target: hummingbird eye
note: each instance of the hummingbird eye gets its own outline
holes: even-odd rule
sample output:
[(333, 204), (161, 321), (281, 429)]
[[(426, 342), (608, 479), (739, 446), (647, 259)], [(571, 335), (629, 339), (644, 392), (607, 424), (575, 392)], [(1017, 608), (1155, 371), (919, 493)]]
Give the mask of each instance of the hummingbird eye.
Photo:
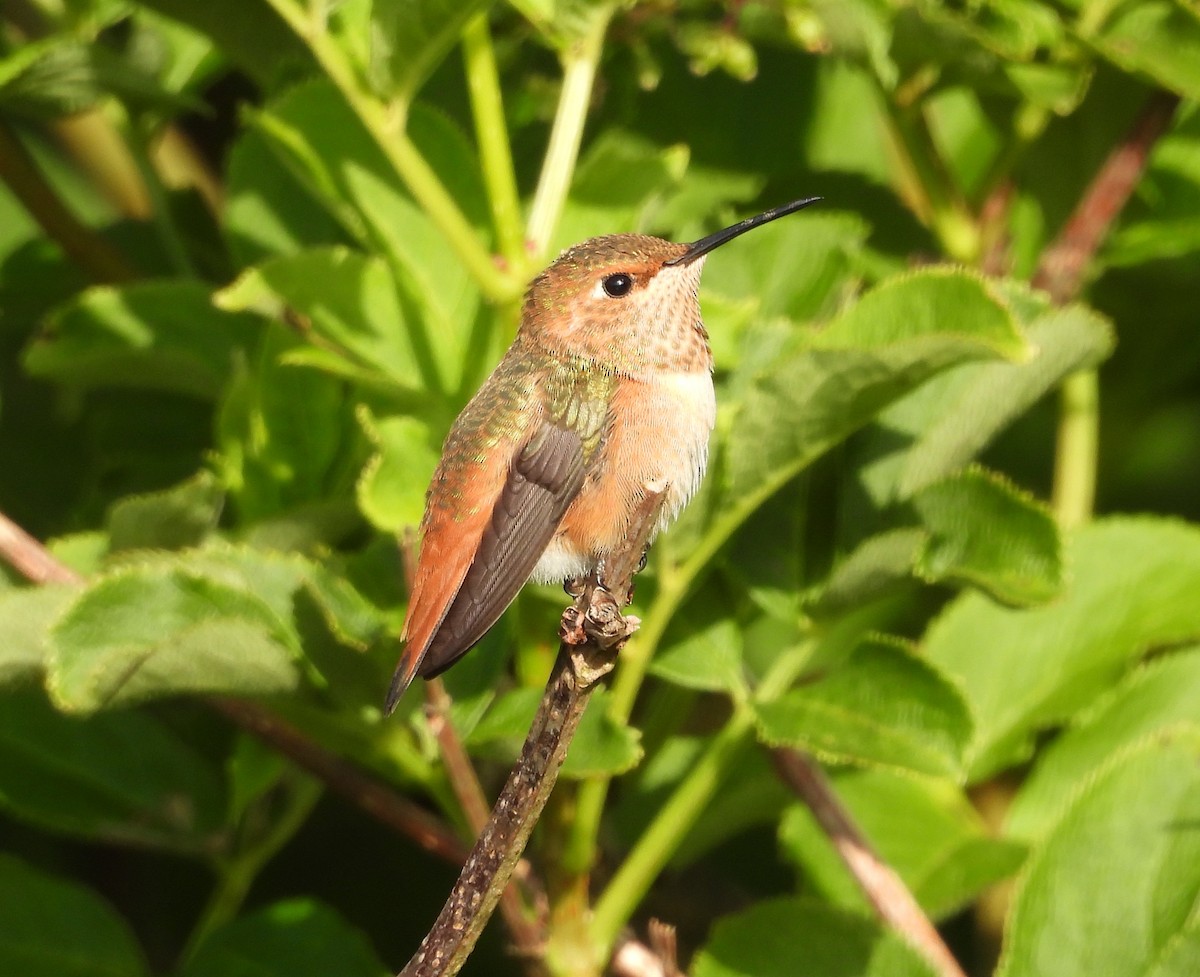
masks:
[(602, 280), (602, 288), (609, 297), (618, 298), (627, 295), (631, 290), (634, 284), (632, 276), (627, 273), (620, 272), (606, 276)]

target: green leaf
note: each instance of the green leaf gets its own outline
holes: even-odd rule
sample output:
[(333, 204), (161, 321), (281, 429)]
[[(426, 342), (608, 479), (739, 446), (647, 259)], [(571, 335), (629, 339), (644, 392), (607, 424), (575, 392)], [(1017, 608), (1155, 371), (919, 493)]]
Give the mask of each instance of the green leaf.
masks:
[(705, 946), (698, 953), (690, 970), (694, 977), (805, 977), (933, 977), (935, 971), (899, 935), (862, 915), (849, 913), (803, 899), (785, 898), (761, 901), (750, 908), (716, 923)]
[(1143, 2), (1117, 5), (1098, 31), (1087, 38), (1103, 55), (1124, 70), (1140, 74), (1187, 98), (1200, 98), (1200, 18), (1194, 8), (1174, 0), (1143, 0)]
[(113, 505), (107, 519), (111, 552), (127, 549), (180, 549), (200, 543), (216, 528), (223, 502), (223, 490), (209, 471), (202, 471), (187, 481), (167, 490), (124, 498)]
[(887, 405), (943, 369), (970, 360), (1021, 356), (1026, 348), (1010, 312), (978, 276), (959, 271), (930, 269), (896, 278), (868, 293), (853, 307), (810, 340), (799, 352), (777, 358), (758, 376), (742, 400), (729, 441), (728, 466), (731, 496), (764, 495), (783, 485), (807, 463), (850, 434)]
[(1190, 648), (1150, 662), (1130, 674), (1108, 695), (1040, 755), (1028, 779), (1022, 784), (1007, 815), (1006, 833), (1021, 838), (1037, 838), (1047, 833), (1078, 790), (1094, 778), (1097, 770), (1129, 745), (1198, 718), (1197, 704), (1200, 700), (1200, 649)]
[(252, 126), (242, 132), (230, 151), (228, 160), (226, 200), (222, 231), (238, 266), (247, 266), (271, 257), (294, 254), (303, 250), (324, 245), (347, 244), (353, 237), (353, 219), (349, 228), (338, 219), (343, 216), (308, 185), (274, 146), (270, 137)]
[(819, 680), (788, 692), (780, 699), (757, 706), (760, 738), (772, 746), (782, 745), (803, 749), (829, 761), (881, 766), (930, 774), (954, 776), (960, 774), (962, 753), (970, 738), (971, 720), (967, 707), (953, 685), (932, 666), (893, 644), (870, 642), (857, 647), (847, 662)]
[(149, 972), (127, 924), (101, 899), (85, 887), (53, 877), (5, 853), (0, 853), (0, 971), (25, 977), (142, 977)]
[(84, 111), (108, 95), (115, 95), (136, 106), (153, 106), (176, 110), (196, 106), (193, 102), (164, 87), (155, 77), (162, 66), (155, 52), (147, 56), (153, 45), (138, 45), (136, 29), (130, 42), (122, 51), (109, 46), (113, 34), (86, 40), (64, 34), (56, 35), (21, 46), (0, 60), (0, 105), (11, 113), (41, 119), (51, 119)]
[(306, 63), (307, 53), (296, 36), (267, 4), (258, 0), (247, 2), (197, 4), (191, 0), (143, 0), (143, 5), (194, 28), (212, 40), (219, 51), (264, 88), (269, 89), (289, 66)]
[(1191, 973), (1183, 967), (1200, 956), (1200, 833), (1194, 829), (1200, 814), (1200, 728), (1193, 724), (1188, 731), (1154, 735), (1116, 757), (1083, 791), (1034, 854), (1013, 904), (999, 977), (1053, 973), (1058, 977), (1111, 974), (1127, 977)]
[(926, 534), (916, 527), (888, 531), (869, 537), (851, 552), (835, 569), (824, 588), (817, 593), (808, 608), (813, 617), (824, 618), (844, 615), (892, 592), (902, 583), (911, 580), (916, 558), (927, 540)]
[(1200, 634), (1200, 534), (1196, 527), (1167, 520), (1146, 517), (1100, 519), (1070, 539), (1066, 556), (1073, 580), (1060, 599), (1048, 606), (1024, 610), (1006, 609), (974, 593), (955, 600), (928, 630), (922, 646), (928, 659), (953, 678), (967, 699), (975, 722), (975, 733), (965, 756), (971, 780), (977, 780), (1028, 755), (1036, 730), (1067, 718), (1101, 692), (1139, 655), (1152, 648), (1196, 639)]
[(1027, 337), (1035, 354), (1025, 362), (973, 364), (960, 367), (945, 376), (946, 389), (921, 414), (915, 440), (904, 456), (896, 481), (896, 495), (906, 499), (928, 484), (958, 469), (980, 453), (1000, 432), (1057, 385), (1068, 373), (1098, 364), (1112, 352), (1114, 337), (1109, 322), (1083, 306), (1074, 305), (1037, 315), (1027, 327)]
[(1037, 0), (1006, 0), (981, 6), (955, 8), (933, 3), (923, 3), (901, 10), (896, 22), (892, 55), (899, 64), (901, 79), (935, 68), (941, 88), (962, 87), (972, 91), (1028, 101), (1061, 114), (1072, 112), (1087, 91), (1088, 69), (1063, 41), (1064, 28), (1054, 10)]
[(359, 433), (353, 417), (355, 397), (342, 380), (317, 372), (288, 365), (285, 358), (301, 344), (280, 326), (271, 326), (252, 370), (241, 371), (227, 389), (218, 414), (218, 476), (229, 491), (230, 506), (244, 524), (274, 518), (295, 507), (321, 504), (339, 489), (348, 496), (349, 481), (362, 461), (356, 454)]
[(79, 590), (77, 585), (48, 584), (30, 588), (15, 588), (0, 592), (0, 687), (41, 679), (50, 650), (49, 630)]
[[(730, 608), (717, 604), (711, 620), (696, 620), (690, 617), (688, 629), (681, 640), (671, 640), (669, 635), (661, 650), (656, 653), (649, 666), (650, 673), (661, 679), (686, 688), (718, 692), (729, 692), (746, 687), (742, 659), (742, 634)], [(696, 614), (704, 614), (705, 602), (699, 602)]]
[(890, 90), (895, 87), (897, 70), (888, 53), (892, 31), (892, 11), (886, 4), (865, 0), (813, 0), (805, 11), (809, 16), (803, 16), (798, 9), (788, 21), (792, 39), (800, 45), (815, 50), (831, 49), (837, 52), (838, 59), (850, 59), (870, 70), (885, 89)]
[(219, 777), (210, 764), (163, 723), (138, 711), (120, 710), (84, 718), (66, 716), (54, 710), (40, 692), (25, 691), (0, 696), (0, 805), (15, 817), (53, 830), (109, 843), (158, 847), (199, 855), (211, 854), (223, 824), (225, 801)]
[[(297, 86), (254, 117), (257, 125), (275, 149), (343, 225), (354, 230), (362, 247), (383, 252), (399, 277), (405, 300), (414, 304), (414, 310), (405, 309), (405, 321), (424, 325), (424, 344), (415, 350), (429, 361), (424, 371), (439, 375), (445, 387), (452, 390), (460, 381), (480, 298), (467, 270), (454, 258), (445, 237), (424, 212), (397, 184), (394, 169), (333, 85), (323, 81)], [(449, 118), (423, 105), (414, 105), (408, 115), (406, 132), (468, 219), (481, 228), (489, 227), (487, 203), (474, 151), (467, 139)]]
[(84, 712), (178, 693), (226, 693), (252, 695), (288, 691), (297, 684), (295, 640), (277, 614), (254, 592), (197, 575), (187, 565), (162, 564), (129, 567), (97, 579), (75, 600), (53, 629), (54, 650), (48, 683), (56, 704), (67, 711)]
[(487, 9), (493, 0), (375, 0), (370, 5), (370, 46), (368, 74), (380, 95), (405, 103), (410, 101), (426, 78), (456, 43), (464, 26), (474, 15)]
[(729, 545), (724, 562), (726, 575), (736, 581), (758, 608), (784, 621), (796, 621), (800, 612), (802, 595), (806, 583), (804, 572), (807, 512), (792, 493), (781, 492), (770, 498), (747, 519)]
[(304, 592), (313, 602), (331, 633), (342, 645), (362, 651), (366, 650), (384, 635), (389, 623), (387, 617), (346, 579), (334, 572), (326, 564), (313, 564), (306, 571), (303, 586)]
[[(386, 624), (387, 618), (345, 578), (337, 574), (329, 563), (318, 563), (293, 554), (260, 551), (246, 546), (232, 546), (216, 543), (202, 550), (189, 552), (177, 565), (186, 572), (203, 576), (219, 585), (245, 591), (266, 604), (279, 621), (289, 621), (300, 591), (305, 592), (335, 637), (346, 646), (364, 649), (374, 641)], [(156, 562), (171, 567), (171, 559)], [(156, 561), (150, 560), (146, 564), (153, 567)]]
[(384, 977), (388, 973), (363, 935), (352, 928), (331, 909), (310, 900), (297, 899), (278, 903), (232, 922), (207, 938), (179, 972), (179, 977), (326, 977), (335, 973), (342, 977)]
[[(1024, 860), (1024, 845), (990, 837), (984, 823), (960, 788), (950, 782), (874, 769), (835, 771), (833, 783), (837, 796), (882, 860), (897, 872), (925, 911), (936, 919), (944, 918), (966, 906), (987, 887), (1013, 874)], [(781, 852), (803, 872), (804, 880), (836, 904), (866, 913), (871, 909), (829, 837), (818, 825), (806, 805), (793, 805), (779, 822)]]
[(8, 111), (37, 118), (51, 118), (84, 110), (95, 103), (102, 95), (99, 82), (89, 64), (86, 46), (70, 37), (53, 36), (25, 44), (0, 59), (0, 102)]
[(340, 247), (316, 249), (271, 259), (247, 271), (214, 297), (218, 307), (230, 311), (252, 311), (281, 320), (291, 311), (303, 317), (303, 329), (325, 353), (339, 355), (370, 374), (415, 392), (423, 385), (411, 334), (391, 273), (382, 260)]
[(426, 494), (439, 458), (428, 425), (412, 417), (375, 418), (366, 407), (359, 409), (359, 420), (377, 451), (364, 469), (357, 486), (357, 499), (361, 511), (374, 526), (382, 531), (396, 533), (419, 525), (423, 516)]
[(209, 399), (217, 395), (228, 378), (236, 350), (245, 349), (258, 340), (260, 321), (254, 316), (226, 313), (213, 306), (207, 286), (195, 281), (153, 281), (116, 288), (105, 286), (90, 288), (52, 314), (45, 330), (24, 353), (24, 364), (34, 376), (87, 387), (110, 386), (173, 392)]
[(953, 267), (931, 267), (890, 279), (864, 295), (859, 301), (815, 336), (811, 344), (818, 349), (886, 349), (893, 344), (914, 340), (959, 337), (984, 346), (1009, 359), (1026, 359), (1031, 352), (1004, 297), (985, 279), (973, 273)]
[(581, 721), (574, 741), (562, 768), (562, 776), (571, 779), (581, 779), (616, 776), (627, 772), (637, 766), (643, 755), (640, 730), (612, 719), (607, 707), (607, 689), (600, 689), (593, 693), (589, 706)]
[(926, 486), (912, 500), (917, 512), (930, 535), (917, 558), (916, 572), (929, 581), (959, 580), (973, 585), (1006, 603), (1022, 605), (1047, 601), (1058, 593), (1063, 584), (1062, 543), (1056, 522), (1048, 509), (998, 476), (976, 468)]
[[(723, 250), (719, 261), (708, 262), (704, 272), (703, 292), (730, 299), (750, 299), (754, 316), (764, 318), (782, 316), (801, 322), (834, 314), (851, 286), (870, 229), (858, 214), (829, 212), (822, 203), (818, 209), (807, 212), (800, 218), (778, 221), (761, 227), (738, 241), (737, 247)], [(727, 370), (734, 364), (718, 359), (719, 367)]]
[(966, 37), (1009, 60), (1027, 61), (1036, 57), (1040, 49), (1051, 49), (1061, 42), (1064, 29), (1054, 9), (1034, 0), (996, 0), (985, 7), (954, 8), (931, 2), (918, 3), (917, 7), (929, 22), (953, 31), (955, 36)]
[(263, 741), (243, 733), (237, 737), (230, 752), (226, 767), (229, 798), (228, 819), (231, 824), (239, 822), (255, 803), (263, 800), (268, 793), (279, 786), (281, 781), (287, 776), (290, 762)]

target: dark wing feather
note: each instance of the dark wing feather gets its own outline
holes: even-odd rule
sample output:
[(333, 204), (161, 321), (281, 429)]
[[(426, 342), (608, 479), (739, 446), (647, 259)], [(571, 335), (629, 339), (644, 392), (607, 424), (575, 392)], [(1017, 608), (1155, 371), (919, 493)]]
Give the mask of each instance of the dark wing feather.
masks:
[(418, 672), (426, 679), (441, 673), (473, 646), (492, 627), (523, 586), (553, 536), (565, 512), (581, 488), (584, 478), (583, 444), (577, 432), (543, 422), (516, 457), (481, 540), (478, 552), (459, 590), (424, 655)]

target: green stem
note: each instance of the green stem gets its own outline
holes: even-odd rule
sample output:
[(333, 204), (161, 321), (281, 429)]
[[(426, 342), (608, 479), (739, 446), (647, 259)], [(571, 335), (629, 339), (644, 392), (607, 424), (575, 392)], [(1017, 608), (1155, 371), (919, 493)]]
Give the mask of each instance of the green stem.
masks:
[(612, 8), (606, 5), (595, 10), (589, 31), (575, 45), (562, 54), (564, 72), (561, 92), (529, 218), (526, 235), (532, 255), (542, 257), (559, 222), (573, 175), (583, 134), (589, 102), (608, 24), (612, 14)]
[[(621, 725), (628, 722), (649, 665), (670, 621), (700, 576), (725, 544), (754, 511), (802, 470), (826, 446), (815, 446), (812, 454), (778, 470), (755, 490), (743, 494), (717, 517), (683, 564), (663, 572), (660, 589), (648, 612), (642, 628), (622, 651), (620, 666), (615, 672), (608, 705), (609, 715)], [(568, 869), (578, 872), (587, 871), (594, 862), (601, 818), (610, 782), (608, 778), (599, 777), (585, 782), (579, 788), (576, 818), (562, 857)]]
[[(607, 959), (618, 935), (636, 910), (653, 883), (745, 752), (754, 745), (755, 711), (750, 701), (736, 702), (733, 716), (713, 739), (631, 850), (595, 905), (591, 926), (591, 935), (602, 959)], [(756, 701), (769, 701), (778, 697), (793, 683), (811, 657), (814, 644), (810, 639), (780, 655), (756, 692)]]
[(217, 885), (187, 943), (183, 957), (185, 961), (191, 958), (209, 935), (237, 915), (258, 875), (266, 864), (285, 846), (303, 825), (322, 793), (322, 783), (308, 776), (296, 775), (291, 783), (285, 808), (266, 834), (249, 847), (235, 853), (220, 865)]
[(1073, 373), (1063, 383), (1060, 395), (1060, 415), (1057, 437), (1052, 505), (1060, 525), (1065, 529), (1073, 529), (1087, 522), (1093, 511), (1097, 474), (1099, 427), (1099, 388), (1098, 373), (1094, 368)]
[(123, 283), (137, 278), (138, 274), (121, 253), (103, 237), (77, 219), (60, 200), (55, 190), (45, 178), (13, 130), (0, 119), (0, 180), (6, 183), (25, 209), (49, 237), (60, 245), (65, 253), (95, 281), (103, 283)]
[(600, 959), (607, 959), (616, 938), (651, 886), (729, 773), (753, 741), (753, 711), (748, 706), (736, 713), (713, 739), (635, 845), (594, 906), (590, 931)]
[(499, 250), (506, 259), (513, 274), (522, 277), (526, 262), (520, 202), (504, 110), (500, 83), (487, 16), (480, 13), (467, 23), (463, 36), (463, 54), (482, 172), (487, 190)]
[(341, 93), (419, 204), (441, 231), (480, 289), (491, 301), (503, 303), (512, 300), (523, 285), (516, 277), (497, 268), (473, 227), (443, 184), (405, 132), (406, 102), (385, 103), (366, 85), (345, 53), (326, 29), (323, 19), (314, 17), (290, 0), (266, 0), (308, 47), (318, 63)]
[(907, 190), (910, 205), (918, 217), (935, 233), (944, 252), (953, 259), (968, 264), (975, 264), (979, 255), (981, 244), (977, 223), (970, 211), (947, 166), (938, 153), (921, 105), (900, 106), (885, 92), (880, 95), (887, 110), (886, 119), (900, 169), (901, 185)]
[(176, 273), (186, 277), (199, 277), (170, 210), (169, 196), (157, 170), (151, 161), (149, 148), (150, 135), (146, 127), (125, 115), (123, 122), (126, 137), (151, 205), (151, 216), (167, 257)]

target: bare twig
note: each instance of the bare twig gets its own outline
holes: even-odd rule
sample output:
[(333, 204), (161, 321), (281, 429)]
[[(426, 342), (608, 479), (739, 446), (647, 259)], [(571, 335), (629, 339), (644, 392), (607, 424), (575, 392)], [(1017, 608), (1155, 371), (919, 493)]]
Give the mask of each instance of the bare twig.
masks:
[(42, 544), (27, 533), (19, 526), (0, 512), (0, 557), (28, 580), (40, 584), (55, 582), (60, 583), (76, 583), (82, 580), (81, 576), (54, 557)]
[[(1033, 278), (1033, 286), (1046, 290), (1055, 304), (1064, 304), (1076, 298), (1083, 285), (1089, 266), (1119, 213), (1123, 210), (1138, 185), (1156, 141), (1166, 132), (1180, 100), (1176, 95), (1161, 90), (1151, 96), (1126, 136), (1111, 152), (1082, 195), (1071, 216), (1054, 242), (1045, 249)], [(1095, 501), (1099, 443), (1099, 383), (1095, 368), (1072, 373), (1062, 385), (1051, 505), (1060, 525), (1068, 530), (1090, 519)]]
[(401, 973), (406, 977), (450, 977), (458, 972), (470, 954), (503, 891), (552, 790), (580, 720), (598, 680), (613, 668), (616, 654), (638, 625), (636, 618), (622, 616), (620, 608), (627, 604), (631, 581), (659, 516), (665, 489), (649, 492), (632, 519), (625, 547), (606, 564), (603, 588), (593, 579), (584, 584), (576, 600), (563, 615), (560, 651), (539, 709), (520, 756), (447, 902), (418, 950)]
[[(486, 825), (489, 814), (488, 802), (473, 765), (451, 720), (450, 713), (451, 699), (440, 679), (434, 678), (426, 683), (427, 712), (430, 726), (438, 742), (440, 755), (448, 778), (474, 836), (478, 837)], [(544, 940), (541, 928), (529, 917), (518, 891), (512, 885), (505, 887), (498, 906), (511, 938), (514, 952), (525, 961), (527, 971), (533, 976), (544, 972), (540, 959), (540, 950)], [(526, 871), (524, 881), (526, 887), (533, 890), (529, 901), (536, 902), (541, 889)], [(517, 879), (521, 880), (521, 872), (516, 872)]]
[(772, 751), (772, 758), (781, 777), (806, 803), (881, 920), (892, 926), (934, 966), (940, 977), (965, 977), (964, 973), (932, 924), (902, 881), (872, 849), (840, 802), (818, 764), (810, 757), (796, 750), (779, 748)]
[(205, 700), (209, 705), (243, 730), (252, 734), (312, 774), (330, 789), (346, 798), (372, 817), (410, 839), (427, 851), (452, 862), (460, 863), (466, 858), (466, 847), (446, 825), (428, 811), (370, 777), (354, 766), (310, 739), (300, 731), (269, 711), (251, 701), (226, 697), (211, 696)]
[(486, 797), (475, 770), (450, 719), (451, 699), (440, 679), (435, 678), (426, 681), (426, 714), (430, 728), (437, 740), (447, 776), (473, 834), (477, 836), (482, 830), (488, 818), (489, 810)]
[[(301, 732), (254, 702), (224, 697), (211, 697), (207, 701), (213, 708), (240, 727), (256, 736), (354, 803), (366, 813), (414, 841), (426, 851), (460, 864), (466, 857), (466, 848), (450, 829), (424, 809), (384, 786), (342, 759), (305, 737)], [(79, 582), (84, 578), (58, 560), (39, 542), (5, 516), (0, 513), (0, 557), (33, 583)]]
[(1056, 239), (1043, 253), (1033, 279), (1034, 286), (1048, 291), (1057, 305), (1073, 300), (1080, 290), (1087, 268), (1115, 219), (1125, 206), (1141, 178), (1153, 146), (1169, 126), (1180, 99), (1173, 93), (1159, 91), (1151, 96), (1126, 137), (1112, 151), (1082, 196), (1071, 216)]

